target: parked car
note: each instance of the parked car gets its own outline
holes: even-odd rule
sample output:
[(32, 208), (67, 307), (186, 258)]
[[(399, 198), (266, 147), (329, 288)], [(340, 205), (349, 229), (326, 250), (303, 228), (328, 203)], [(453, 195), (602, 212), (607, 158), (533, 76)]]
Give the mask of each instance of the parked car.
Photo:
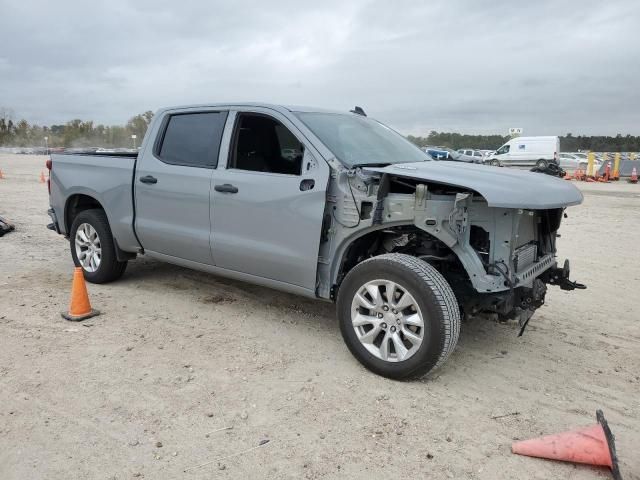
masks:
[(435, 160), (447, 160), (449, 156), (449, 152), (445, 149), (442, 147), (425, 147), (424, 150), (428, 155)]
[[(556, 237), (566, 207), (582, 203), (582, 193), (569, 182), (536, 173), (490, 169), (480, 165), (436, 162), (402, 136), (355, 109), (353, 114), (261, 104), (211, 104), (163, 109), (155, 114), (138, 153), (52, 155), (49, 162), (50, 228), (70, 239), (70, 256), (89, 282), (106, 283), (122, 277), (128, 262), (142, 254), (167, 262), (335, 303), (342, 336), (353, 355), (369, 370), (394, 379), (421, 375), (443, 364), (457, 345), (461, 316), (493, 311), (504, 319), (518, 319), (523, 330), (536, 309), (543, 305), (548, 284), (568, 290), (585, 287), (569, 280), (569, 264), (557, 265)], [(303, 154), (293, 159), (283, 157), (281, 145), (294, 145)]]
[(578, 169), (582, 165), (586, 165), (586, 161), (585, 161), (574, 154), (568, 153), (560, 153), (559, 158), (559, 166), (564, 170), (568, 172), (572, 172)]
[(437, 160), (443, 160), (460, 162), (469, 163), (481, 163), (477, 158), (469, 155), (465, 155), (446, 147), (430, 148), (427, 147), (425, 151), (433, 158)]
[[(588, 154), (583, 152), (571, 152), (570, 155), (576, 157), (579, 162), (579, 166), (583, 171), (587, 171), (588, 163)], [(594, 171), (599, 170), (602, 166), (603, 162), (594, 155)]]
[(560, 144), (559, 137), (555, 136), (539, 136), (535, 137), (518, 137), (510, 140), (494, 152), (486, 162), (495, 166), (536, 166), (540, 168), (546, 168), (549, 163), (558, 163), (558, 157), (560, 150)]
[(473, 157), (473, 162), (476, 163), (483, 163), (485, 156), (482, 152), (478, 150), (468, 149), (458, 149), (457, 152), (462, 155), (464, 155), (468, 157)]

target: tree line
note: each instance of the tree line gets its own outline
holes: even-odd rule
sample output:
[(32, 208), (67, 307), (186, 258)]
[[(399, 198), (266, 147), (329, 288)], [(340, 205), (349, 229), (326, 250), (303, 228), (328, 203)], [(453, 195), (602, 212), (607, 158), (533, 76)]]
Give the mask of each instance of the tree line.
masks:
[[(499, 135), (471, 135), (455, 133), (431, 131), (426, 137), (408, 135), (408, 140), (421, 147), (432, 146), (441, 146), (456, 149), (467, 149), (495, 150), (508, 141), (512, 137)], [(640, 152), (640, 136), (624, 135), (619, 134), (615, 136), (573, 136), (570, 132), (560, 138), (561, 150), (566, 152), (583, 151), (610, 152)]]
[[(132, 134), (137, 136), (136, 144), (139, 145), (153, 116), (153, 112), (149, 111), (134, 116), (123, 126), (108, 126), (78, 119), (72, 120), (64, 124), (45, 126), (29, 123), (24, 119), (14, 120), (12, 111), (0, 107), (0, 146), (13, 147), (45, 147), (44, 137), (48, 137), (48, 147), (101, 147), (112, 148), (133, 146)], [(441, 146), (457, 149), (463, 148), (495, 150), (509, 140), (509, 136), (495, 135), (472, 135), (448, 132), (431, 131), (426, 137), (408, 135), (409, 140), (420, 147), (431, 146)], [(609, 136), (574, 136), (570, 133), (560, 137), (562, 151), (590, 150), (600, 152), (633, 152), (640, 151), (640, 136), (623, 135)]]
[(85, 121), (78, 119), (71, 120), (63, 124), (44, 126), (29, 123), (23, 119), (14, 121), (12, 112), (7, 109), (0, 108), (0, 146), (13, 147), (44, 147), (46, 136), (49, 148), (60, 147), (103, 147), (107, 148), (132, 147), (133, 143), (132, 135), (136, 135), (136, 142), (139, 146), (153, 116), (153, 112), (149, 111), (134, 116), (123, 126), (119, 125), (111, 126), (96, 124), (92, 121)]

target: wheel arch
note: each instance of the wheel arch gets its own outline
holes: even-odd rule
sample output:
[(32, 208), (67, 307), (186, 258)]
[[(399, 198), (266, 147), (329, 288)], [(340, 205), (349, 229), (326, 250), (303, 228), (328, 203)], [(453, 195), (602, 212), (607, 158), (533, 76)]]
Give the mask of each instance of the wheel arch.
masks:
[[(343, 241), (336, 249), (331, 267), (331, 275), (330, 280), (333, 287), (333, 297), (335, 298), (341, 282), (344, 277), (359, 261), (350, 266), (348, 263), (349, 257), (356, 253), (365, 251), (372, 246), (375, 241), (379, 238), (379, 234), (385, 230), (392, 230), (404, 227), (413, 227), (416, 225), (411, 222), (396, 222), (398, 223), (378, 225), (361, 230), (343, 240)], [(461, 261), (459, 254), (453, 249), (445, 245), (447, 249)], [(435, 240), (440, 241), (438, 238), (421, 229), (422, 234), (430, 236)]]
[[(355, 243), (367, 237), (371, 237), (376, 234), (380, 233), (382, 230), (390, 228), (390, 224), (373, 226), (360, 230), (349, 236), (344, 238), (335, 250), (330, 270), (330, 284), (337, 287), (340, 283), (339, 278), (348, 272), (344, 270), (347, 252), (353, 247)], [(403, 226), (408, 226), (413, 225), (410, 223), (398, 223), (392, 226), (398, 227)]]
[(93, 195), (83, 192), (77, 192), (77, 193), (70, 194), (65, 203), (64, 212), (64, 222), (65, 230), (69, 235), (71, 227), (76, 216), (82, 211), (92, 209), (100, 209), (104, 211), (108, 219), (108, 214), (102, 205), (102, 203)]
[(113, 241), (116, 255), (118, 261), (125, 261), (137, 258), (136, 253), (124, 251), (120, 247), (117, 239), (113, 232), (111, 219), (109, 218), (109, 214), (100, 201), (90, 194), (84, 193), (74, 193), (68, 197), (65, 203), (64, 214), (65, 231), (67, 232), (67, 236), (71, 236), (71, 227), (76, 216), (82, 212), (87, 210), (96, 209), (102, 210), (107, 218), (107, 220)]

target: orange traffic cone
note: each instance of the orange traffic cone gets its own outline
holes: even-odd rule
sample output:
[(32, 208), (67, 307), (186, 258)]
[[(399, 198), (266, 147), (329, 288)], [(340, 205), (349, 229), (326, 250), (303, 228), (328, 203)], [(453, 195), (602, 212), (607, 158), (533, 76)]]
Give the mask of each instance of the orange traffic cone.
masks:
[(0, 168), (0, 179), (4, 179), (4, 176), (2, 171)]
[(45, 172), (41, 171), (39, 182), (41, 183), (45, 183), (46, 182), (44, 173)]
[(69, 312), (63, 312), (62, 317), (70, 321), (81, 321), (100, 314), (100, 311), (92, 309), (89, 299), (84, 279), (83, 272), (81, 267), (76, 267), (74, 270), (71, 297)]
[(529, 440), (517, 442), (512, 445), (512, 452), (521, 455), (571, 462), (610, 467), (615, 480), (622, 480), (619, 469), (615, 446), (615, 440), (601, 410), (596, 410), (598, 424), (573, 431), (570, 431)]
[(636, 167), (633, 167), (631, 177), (629, 180), (629, 182), (634, 184), (638, 183), (638, 176)]

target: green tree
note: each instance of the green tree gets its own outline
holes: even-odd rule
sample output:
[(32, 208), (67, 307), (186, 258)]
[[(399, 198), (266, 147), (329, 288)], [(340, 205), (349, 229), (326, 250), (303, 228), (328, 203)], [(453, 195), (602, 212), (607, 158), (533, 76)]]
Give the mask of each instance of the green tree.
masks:
[(128, 121), (126, 126), (127, 130), (131, 134), (136, 134), (138, 141), (138, 146), (144, 136), (153, 116), (153, 112), (149, 111), (144, 113), (137, 115), (133, 117)]

